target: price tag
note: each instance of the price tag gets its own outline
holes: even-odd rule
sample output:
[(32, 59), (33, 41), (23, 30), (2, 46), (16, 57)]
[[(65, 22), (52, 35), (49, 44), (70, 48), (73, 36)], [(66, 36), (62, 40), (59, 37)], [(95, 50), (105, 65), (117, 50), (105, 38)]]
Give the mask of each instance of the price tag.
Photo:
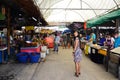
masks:
[(92, 53), (95, 54), (95, 49), (92, 49)]

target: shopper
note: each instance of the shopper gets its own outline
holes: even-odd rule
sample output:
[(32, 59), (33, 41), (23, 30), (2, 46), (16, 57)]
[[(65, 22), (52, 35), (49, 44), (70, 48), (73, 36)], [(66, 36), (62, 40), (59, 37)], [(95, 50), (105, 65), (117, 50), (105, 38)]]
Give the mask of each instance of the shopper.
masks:
[(55, 34), (54, 45), (54, 52), (55, 50), (58, 54), (58, 49), (60, 41), (60, 36), (57, 35), (59, 34)]
[(70, 33), (68, 33), (67, 36), (67, 45), (69, 49), (70, 47), (71, 40), (70, 37)]
[(74, 34), (75, 38), (74, 45), (74, 49), (73, 53), (74, 57), (75, 67), (76, 70), (75, 75), (77, 77), (79, 77), (80, 73), (80, 63), (82, 55), (82, 52), (80, 48), (79, 36), (77, 31), (75, 31)]
[(114, 48), (120, 47), (120, 37), (118, 32), (115, 32), (114, 37), (115, 37)]
[(63, 36), (63, 48), (66, 48), (67, 46), (67, 35), (65, 33)]

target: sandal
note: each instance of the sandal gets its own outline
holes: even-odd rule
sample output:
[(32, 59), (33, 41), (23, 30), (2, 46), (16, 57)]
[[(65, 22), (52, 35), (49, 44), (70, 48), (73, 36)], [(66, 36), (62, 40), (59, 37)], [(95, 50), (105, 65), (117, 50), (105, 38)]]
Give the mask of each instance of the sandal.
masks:
[[(82, 73), (77, 73), (80, 75)], [(75, 74), (77, 74), (76, 71)]]
[(79, 74), (75, 73), (75, 76), (78, 77), (79, 77)]

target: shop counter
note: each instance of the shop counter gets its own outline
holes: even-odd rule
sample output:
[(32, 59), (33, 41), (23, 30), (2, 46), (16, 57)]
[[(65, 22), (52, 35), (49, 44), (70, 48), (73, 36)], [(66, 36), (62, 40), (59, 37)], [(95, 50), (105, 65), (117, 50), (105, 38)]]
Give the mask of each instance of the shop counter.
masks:
[(21, 48), (21, 52), (29, 52), (27, 53), (32, 52), (36, 52), (40, 53), (41, 46), (36, 46), (38, 47), (23, 47)]
[(101, 46), (94, 44), (90, 43), (86, 43), (84, 50), (85, 55), (89, 55), (90, 58), (93, 62), (98, 63), (103, 63), (104, 61), (105, 56), (107, 56), (107, 49), (105, 49), (106, 47), (105, 46)]
[(110, 51), (109, 64), (109, 68), (108, 68), (110, 72), (112, 72), (115, 76), (119, 77), (119, 80), (120, 80), (120, 47), (119, 47), (117, 48), (116, 48)]
[(107, 56), (107, 49), (100, 49), (99, 48), (98, 53), (104, 56)]
[(99, 46), (91, 46), (91, 49), (90, 58), (93, 62), (98, 63), (103, 63), (104, 56), (101, 54), (99, 54), (99, 50), (102, 48)]
[(120, 62), (119, 63), (120, 57), (120, 47), (119, 47), (117, 48), (116, 48), (110, 51), (110, 61), (115, 62), (113, 63), (119, 64)]

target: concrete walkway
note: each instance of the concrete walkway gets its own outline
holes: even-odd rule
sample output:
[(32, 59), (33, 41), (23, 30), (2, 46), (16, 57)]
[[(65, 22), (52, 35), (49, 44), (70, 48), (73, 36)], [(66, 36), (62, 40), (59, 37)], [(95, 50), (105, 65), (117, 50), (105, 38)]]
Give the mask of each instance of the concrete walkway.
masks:
[(93, 63), (90, 59), (83, 55), (83, 59), (81, 63), (82, 68), (81, 69), (81, 74), (78, 78), (74, 76), (74, 72), (75, 72), (74, 68), (74, 64), (72, 54), (72, 49), (64, 49), (60, 48), (59, 54), (53, 53), (51, 50), (51, 52), (47, 57), (45, 62), (43, 62), (35, 64), (29, 64), (31, 63), (25, 64), (13, 64), (1, 65), (0, 68), (0, 72), (4, 73), (6, 72), (8, 74), (14, 74), (16, 76), (17, 80), (118, 80), (110, 73), (105, 71), (105, 68), (102, 66), (104, 65)]

